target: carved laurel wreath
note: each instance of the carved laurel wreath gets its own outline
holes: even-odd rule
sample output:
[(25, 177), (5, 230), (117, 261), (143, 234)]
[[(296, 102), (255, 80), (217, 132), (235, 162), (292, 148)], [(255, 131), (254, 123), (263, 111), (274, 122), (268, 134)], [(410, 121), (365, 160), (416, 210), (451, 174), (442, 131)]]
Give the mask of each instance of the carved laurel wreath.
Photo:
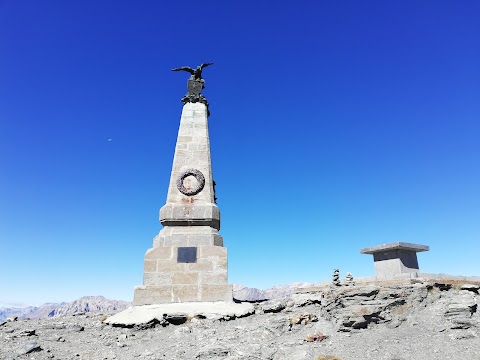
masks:
[[(188, 169), (181, 173), (176, 182), (177, 188), (181, 193), (188, 196), (192, 196), (197, 194), (201, 192), (203, 189), (205, 185), (205, 179), (203, 173), (196, 169)], [(196, 179), (198, 183), (196, 187), (190, 190), (186, 189), (183, 183), (184, 179), (189, 176), (194, 176)]]

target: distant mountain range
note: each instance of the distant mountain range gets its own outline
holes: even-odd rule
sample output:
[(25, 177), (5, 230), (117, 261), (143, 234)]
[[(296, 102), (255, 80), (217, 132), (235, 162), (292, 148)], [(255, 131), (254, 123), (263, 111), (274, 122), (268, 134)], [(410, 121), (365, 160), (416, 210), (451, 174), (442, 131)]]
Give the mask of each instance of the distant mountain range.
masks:
[(86, 296), (69, 303), (48, 303), (37, 307), (35, 306), (31, 306), (22, 308), (12, 307), (0, 308), (0, 321), (4, 321), (8, 317), (16, 316), (20, 319), (34, 319), (50, 317), (56, 317), (66, 315), (71, 315), (76, 313), (97, 312), (110, 312), (122, 310), (132, 305), (131, 303), (126, 301), (110, 300), (102, 296)]
[[(0, 308), (0, 322), (10, 317), (16, 316), (20, 319), (34, 319), (70, 315), (78, 313), (97, 312), (103, 312), (108, 313), (122, 310), (127, 308), (133, 304), (127, 301), (109, 300), (102, 296), (85, 296), (69, 303), (64, 302), (60, 303), (47, 303), (40, 306), (18, 307), (8, 307)], [(312, 284), (308, 283), (293, 283), (291, 284), (275, 286), (265, 290), (260, 290), (256, 288), (250, 288), (240, 284), (233, 285), (233, 295), (235, 299), (243, 301), (258, 301), (270, 299), (282, 299), (289, 298), (294, 292), (296, 288)]]
[(294, 293), (297, 288), (306, 286), (314, 284), (311, 283), (298, 282), (285, 285), (277, 285), (265, 290), (260, 290), (256, 288), (250, 288), (240, 284), (233, 284), (233, 297), (238, 300), (243, 301), (250, 301), (273, 300), (279, 300), (289, 298)]

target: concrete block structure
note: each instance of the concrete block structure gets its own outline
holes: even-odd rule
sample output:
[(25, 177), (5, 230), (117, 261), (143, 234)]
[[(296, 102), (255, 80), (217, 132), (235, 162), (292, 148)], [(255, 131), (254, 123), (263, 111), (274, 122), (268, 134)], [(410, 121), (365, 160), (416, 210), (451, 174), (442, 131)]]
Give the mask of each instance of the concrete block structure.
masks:
[(183, 108), (178, 135), (166, 203), (160, 210), (160, 222), (164, 227), (153, 240), (153, 247), (147, 250), (144, 259), (144, 274), (143, 285), (135, 288), (134, 295), (134, 305), (145, 305), (184, 302), (224, 301), (233, 302), (232, 286), (227, 283), (227, 250), (223, 245), (223, 237), (219, 234), (220, 226), (220, 213), (215, 201), (215, 192), (212, 173), (208, 127), (208, 110), (206, 104), (199, 102), (187, 102)]
[(393, 242), (395, 243), (384, 244), (368, 248), (364, 248), (359, 251), (363, 254), (372, 254), (374, 258), (375, 273), (377, 278), (387, 279), (399, 277), (405, 274), (415, 273), (419, 271), (419, 267), (416, 252), (429, 251), (429, 246), (402, 242)]

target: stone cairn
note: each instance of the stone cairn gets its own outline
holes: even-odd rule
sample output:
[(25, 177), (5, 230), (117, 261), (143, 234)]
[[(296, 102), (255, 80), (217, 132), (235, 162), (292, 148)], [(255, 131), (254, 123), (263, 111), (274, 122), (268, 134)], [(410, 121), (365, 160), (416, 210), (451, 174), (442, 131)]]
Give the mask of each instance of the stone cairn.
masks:
[(332, 285), (337, 286), (341, 286), (340, 275), (339, 269), (334, 269), (334, 271), (332, 277)]
[(355, 284), (354, 279), (352, 273), (348, 272), (345, 279), (345, 285), (348, 286), (354, 286)]

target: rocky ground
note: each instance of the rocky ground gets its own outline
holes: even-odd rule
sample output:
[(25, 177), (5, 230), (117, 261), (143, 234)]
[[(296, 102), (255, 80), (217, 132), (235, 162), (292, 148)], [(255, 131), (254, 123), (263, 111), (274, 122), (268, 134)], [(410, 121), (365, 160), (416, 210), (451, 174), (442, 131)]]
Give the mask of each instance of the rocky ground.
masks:
[(255, 305), (255, 314), (235, 319), (226, 317), (214, 319), (167, 317), (133, 328), (113, 327), (104, 323), (107, 314), (87, 313), (35, 320), (6, 321), (0, 327), (0, 359), (225, 359), (283, 359), (294, 360), (349, 359), (427, 360), (431, 359), (468, 360), (480, 360), (480, 312), (477, 305), (480, 298), (478, 285), (414, 284), (399, 286), (350, 286), (317, 288), (292, 295), (289, 299), (260, 302)]

